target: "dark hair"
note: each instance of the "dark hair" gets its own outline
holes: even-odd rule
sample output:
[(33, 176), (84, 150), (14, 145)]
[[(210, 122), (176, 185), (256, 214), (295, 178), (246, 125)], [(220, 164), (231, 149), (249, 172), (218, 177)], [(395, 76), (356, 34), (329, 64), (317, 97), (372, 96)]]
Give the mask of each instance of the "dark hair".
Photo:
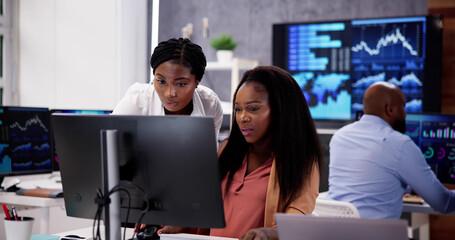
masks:
[[(280, 191), (280, 202), (279, 211), (284, 211), (289, 205), (300, 193), (301, 186), (307, 185), (312, 173), (313, 167), (317, 166), (321, 175), (323, 160), (321, 149), (313, 120), (310, 114), (308, 106), (301, 89), (292, 76), (287, 72), (279, 67), (271, 66), (260, 66), (246, 72), (243, 76), (233, 96), (233, 102), (234, 104), (239, 88), (247, 82), (256, 82), (265, 86), (269, 96), (269, 101), (271, 112), (271, 116), (272, 150), (274, 154), (277, 174)], [(232, 126), (230, 134), (225, 147), (219, 157), (220, 165), (220, 173), (223, 178), (228, 174), (228, 187), (234, 174), (240, 167), (244, 158), (248, 151), (250, 146), (246, 141), (240, 130), (235, 117), (235, 112), (233, 108)]]
[(174, 63), (181, 64), (191, 70), (191, 74), (195, 75), (196, 80), (201, 80), (204, 74), (205, 68), (207, 64), (206, 58), (200, 46), (192, 42), (186, 38), (173, 38), (166, 41), (161, 41), (155, 49), (151, 57), (150, 64), (153, 70), (154, 75), (157, 67), (161, 64), (170, 60)]

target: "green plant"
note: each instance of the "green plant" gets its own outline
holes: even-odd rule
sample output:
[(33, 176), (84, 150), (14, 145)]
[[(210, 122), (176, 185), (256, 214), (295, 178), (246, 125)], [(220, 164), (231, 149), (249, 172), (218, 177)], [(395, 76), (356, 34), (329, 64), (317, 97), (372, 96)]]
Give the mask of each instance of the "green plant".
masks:
[(220, 37), (214, 38), (211, 40), (210, 45), (216, 50), (234, 50), (238, 44), (238, 43), (233, 40), (232, 39), (232, 35), (227, 35), (223, 33), (222, 33)]

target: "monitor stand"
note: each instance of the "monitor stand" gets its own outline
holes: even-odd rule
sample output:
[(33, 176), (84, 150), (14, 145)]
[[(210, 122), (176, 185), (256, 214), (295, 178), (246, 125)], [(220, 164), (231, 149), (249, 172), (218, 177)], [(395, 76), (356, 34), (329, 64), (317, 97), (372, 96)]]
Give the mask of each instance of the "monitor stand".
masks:
[[(103, 194), (108, 195), (111, 190), (119, 184), (119, 176), (117, 142), (117, 130), (101, 130), (100, 134), (101, 138), (101, 143), (102, 179)], [(108, 196), (110, 199), (110, 203), (105, 205), (105, 215), (104, 219), (105, 231), (105, 239), (117, 240), (121, 240), (120, 203), (120, 193), (117, 191)]]

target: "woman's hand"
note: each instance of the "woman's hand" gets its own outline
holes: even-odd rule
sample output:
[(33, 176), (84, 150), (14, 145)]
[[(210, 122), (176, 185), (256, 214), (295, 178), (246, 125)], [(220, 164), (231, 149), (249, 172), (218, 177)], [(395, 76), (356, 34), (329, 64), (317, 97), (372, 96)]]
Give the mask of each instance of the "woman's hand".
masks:
[(243, 234), (239, 239), (240, 240), (278, 240), (278, 233), (276, 228), (269, 227), (267, 228), (260, 228), (252, 229)]
[(134, 228), (134, 232), (137, 233), (143, 230), (147, 227), (147, 224), (136, 224)]
[(169, 226), (163, 226), (162, 228), (157, 231), (158, 235), (162, 234), (166, 234), (181, 233), (188, 232), (188, 228), (183, 227)]

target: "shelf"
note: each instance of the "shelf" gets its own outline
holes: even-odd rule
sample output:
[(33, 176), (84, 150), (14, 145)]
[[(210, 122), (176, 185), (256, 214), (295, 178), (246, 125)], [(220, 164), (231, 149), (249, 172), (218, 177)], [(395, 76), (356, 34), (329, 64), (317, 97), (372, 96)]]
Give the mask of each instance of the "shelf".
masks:
[(239, 71), (242, 70), (248, 70), (253, 68), (259, 65), (259, 61), (255, 60), (242, 59), (238, 58), (233, 58), (232, 62), (207, 62), (206, 70), (231, 70), (231, 95), (233, 94), (236, 88), (240, 78), (239, 77)]
[(206, 70), (230, 70), (235, 67), (242, 70), (247, 69), (251, 69), (259, 65), (259, 62), (255, 60), (250, 60), (237, 58), (233, 58), (232, 62), (207, 62)]

